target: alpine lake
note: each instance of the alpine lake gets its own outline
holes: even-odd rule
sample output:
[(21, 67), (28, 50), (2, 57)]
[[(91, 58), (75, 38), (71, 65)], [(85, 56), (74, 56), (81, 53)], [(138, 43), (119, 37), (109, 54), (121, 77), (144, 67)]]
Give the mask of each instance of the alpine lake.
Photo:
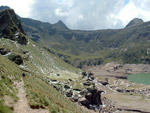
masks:
[(147, 85), (150, 85), (150, 73), (142, 73), (138, 74), (134, 74), (128, 75), (128, 80), (133, 82)]

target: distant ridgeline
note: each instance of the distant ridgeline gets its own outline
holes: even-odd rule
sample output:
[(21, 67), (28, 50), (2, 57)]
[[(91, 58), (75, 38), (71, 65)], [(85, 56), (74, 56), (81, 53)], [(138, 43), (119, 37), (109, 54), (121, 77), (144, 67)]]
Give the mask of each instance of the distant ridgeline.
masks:
[(27, 18), (20, 18), (23, 26), (23, 28), (29, 37), (34, 41), (41, 44), (45, 47), (54, 51), (51, 53), (53, 53), (60, 57), (65, 61), (77, 67), (81, 67), (84, 65), (99, 65), (99, 64), (108, 62), (112, 61), (116, 61), (122, 63), (150, 63), (150, 57), (149, 53), (150, 43), (150, 22), (143, 22), (143, 20), (136, 18), (129, 22), (125, 28), (119, 29), (115, 29), (97, 30), (93, 31), (77, 30), (72, 30), (70, 29), (61, 21), (55, 24), (52, 24), (35, 20)]

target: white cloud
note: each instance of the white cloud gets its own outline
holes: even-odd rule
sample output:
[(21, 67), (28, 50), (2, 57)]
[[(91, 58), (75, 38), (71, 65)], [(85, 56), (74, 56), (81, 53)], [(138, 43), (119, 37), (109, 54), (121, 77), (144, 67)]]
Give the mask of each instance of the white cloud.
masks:
[(130, 2), (122, 8), (118, 15), (115, 17), (118, 18), (122, 22), (124, 26), (130, 21), (134, 18), (140, 18), (144, 20), (145, 21), (150, 21), (150, 12), (149, 14), (150, 10), (150, 6), (149, 8), (150, 4), (150, 1), (148, 0), (141, 0), (143, 1), (139, 0), (130, 0)]
[(28, 17), (52, 23), (56, 23), (58, 20), (62, 20), (69, 28), (76, 29), (83, 29), (87, 30), (92, 29), (90, 30), (97, 29), (119, 28), (126, 26), (125, 25), (131, 20), (136, 17), (143, 19), (145, 21), (149, 21), (150, 19), (150, 0), (129, 0), (129, 4), (124, 4), (124, 0), (41, 0), (12, 0), (0, 0), (0, 5), (7, 5), (14, 9), (16, 13), (23, 17)]
[(10, 8), (14, 9), (16, 13), (23, 17), (29, 17), (30, 13), (30, 8), (33, 3), (33, 0), (0, 0), (0, 5), (5, 5), (10, 7)]

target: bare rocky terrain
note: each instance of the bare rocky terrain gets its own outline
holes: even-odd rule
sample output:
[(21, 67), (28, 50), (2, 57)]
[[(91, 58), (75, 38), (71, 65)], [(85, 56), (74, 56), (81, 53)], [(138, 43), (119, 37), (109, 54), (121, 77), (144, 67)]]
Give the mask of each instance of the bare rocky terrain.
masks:
[(85, 70), (94, 74), (95, 79), (94, 82), (98, 89), (100, 89), (104, 91), (101, 96), (104, 106), (102, 110), (102, 111), (109, 112), (128, 113), (149, 113), (150, 111), (149, 104), (150, 106), (150, 85), (137, 84), (129, 81), (126, 79), (128, 74), (142, 73), (144, 72), (149, 73), (150, 71), (150, 65), (144, 64), (127, 64), (123, 65), (119, 64), (112, 62), (114, 63), (110, 63), (98, 66), (90, 67), (84, 67), (84, 71)]

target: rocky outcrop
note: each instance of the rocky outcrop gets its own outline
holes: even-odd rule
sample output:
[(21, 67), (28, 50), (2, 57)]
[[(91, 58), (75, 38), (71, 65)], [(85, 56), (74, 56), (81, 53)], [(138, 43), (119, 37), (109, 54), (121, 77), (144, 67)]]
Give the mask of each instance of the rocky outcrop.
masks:
[(10, 51), (4, 48), (0, 48), (0, 53), (1, 55), (5, 55), (10, 52)]
[(91, 89), (86, 93), (85, 97), (84, 97), (80, 99), (80, 103), (90, 109), (95, 109), (100, 107), (101, 104), (102, 106), (101, 93), (103, 91), (100, 91), (96, 89)]
[(15, 10), (9, 9), (7, 9), (0, 12), (0, 38), (3, 38), (1, 37), (5, 38), (15, 41), (16, 41), (21, 44), (24, 45), (26, 45), (28, 41), (27, 40), (25, 36), (25, 33), (22, 27), (21, 23), (18, 19), (14, 11)]
[(23, 64), (23, 60), (21, 56), (19, 55), (15, 56), (12, 60), (14, 62), (19, 65)]

